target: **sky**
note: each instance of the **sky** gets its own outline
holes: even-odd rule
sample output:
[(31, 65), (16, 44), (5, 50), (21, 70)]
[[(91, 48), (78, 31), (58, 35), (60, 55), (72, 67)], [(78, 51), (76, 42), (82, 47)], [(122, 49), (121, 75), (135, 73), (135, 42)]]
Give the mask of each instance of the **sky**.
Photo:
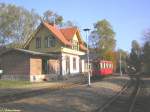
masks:
[[(48, 9), (53, 11), (57, 13), (62, 16), (63, 16), (64, 20), (65, 21), (70, 20), (77, 24), (80, 28), (81, 29), (88, 28), (93, 29), (93, 24), (100, 20), (105, 19), (109, 21), (112, 26), (113, 29), (116, 34), (115, 39), (117, 40), (117, 44), (116, 49), (122, 49), (126, 51), (130, 51), (131, 47), (131, 44), (132, 40), (136, 40), (140, 43), (142, 43), (142, 37), (143, 33), (145, 30), (150, 28), (150, 12), (149, 14), (150, 8), (150, 0), (0, 0), (0, 3), (9, 3), (14, 4), (18, 6), (22, 6), (28, 10), (35, 9), (35, 11), (41, 15)], [(83, 37), (85, 37), (85, 33), (81, 30), (81, 33)]]

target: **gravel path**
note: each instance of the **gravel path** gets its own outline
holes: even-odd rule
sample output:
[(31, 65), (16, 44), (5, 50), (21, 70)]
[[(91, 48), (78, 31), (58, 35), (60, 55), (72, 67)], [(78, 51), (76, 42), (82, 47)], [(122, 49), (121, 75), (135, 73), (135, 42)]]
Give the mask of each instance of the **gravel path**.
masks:
[(32, 97), (33, 98), (27, 98), (20, 100), (4, 104), (0, 104), (2, 105), (0, 107), (10, 109), (16, 109), (21, 110), (25, 112), (92, 112), (96, 109), (102, 105), (118, 92), (122, 87), (129, 79), (128, 77), (110, 76), (112, 77), (108, 77), (98, 82), (92, 83), (92, 87), (91, 88), (87, 87), (87, 85), (78, 86), (73, 88), (63, 89), (55, 91), (52, 91), (46, 94), (41, 95)]

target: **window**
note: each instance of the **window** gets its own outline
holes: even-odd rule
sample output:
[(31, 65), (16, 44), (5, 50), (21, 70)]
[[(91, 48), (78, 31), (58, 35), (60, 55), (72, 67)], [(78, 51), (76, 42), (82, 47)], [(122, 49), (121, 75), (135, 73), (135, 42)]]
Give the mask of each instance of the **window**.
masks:
[(100, 63), (100, 67), (102, 70), (103, 66), (103, 63)]
[(79, 50), (79, 45), (77, 41), (72, 41), (72, 45), (73, 43), (72, 49), (77, 50)]
[(106, 63), (106, 68), (108, 68), (108, 63)]
[(103, 63), (103, 68), (105, 68), (105, 63)]
[(45, 47), (47, 48), (54, 47), (56, 44), (56, 39), (55, 38), (50, 36), (51, 37), (45, 37)]
[(40, 38), (36, 38), (36, 48), (41, 48), (41, 39)]
[(76, 58), (73, 58), (73, 70), (76, 70)]
[(68, 56), (66, 56), (66, 74), (70, 74), (70, 57)]
[(45, 37), (45, 43), (44, 41), (45, 45), (45, 48), (48, 48), (48, 37)]

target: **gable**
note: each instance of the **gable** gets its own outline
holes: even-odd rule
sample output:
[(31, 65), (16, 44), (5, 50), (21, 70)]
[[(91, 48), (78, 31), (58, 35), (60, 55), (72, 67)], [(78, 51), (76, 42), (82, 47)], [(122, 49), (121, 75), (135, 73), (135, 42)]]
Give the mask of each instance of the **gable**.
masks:
[(72, 41), (74, 41), (79, 42), (78, 38), (76, 34), (75, 33), (72, 39)]
[(50, 32), (49, 31), (47, 28), (43, 27), (40, 28), (40, 29), (36, 34), (32, 40), (31, 39), (29, 46), (28, 44), (28, 48), (31, 50), (34, 50), (36, 47), (36, 40), (37, 38), (40, 39), (41, 44), (41, 48), (45, 48), (45, 38), (47, 37), (53, 39), (54, 39), (58, 42), (56, 43), (59, 43), (59, 40), (58, 39), (54, 37), (54, 35)]
[[(59, 39), (55, 38), (55, 37), (47, 28), (43, 27), (40, 29), (40, 30), (31, 41), (29, 45), (28, 44), (28, 49), (33, 51), (42, 52), (59, 52), (61, 47), (62, 45), (63, 47), (63, 44)], [(38, 47), (37, 47), (39, 42), (40, 46)], [(36, 41), (38, 40), (41, 42)]]
[(71, 42), (68, 41), (61, 32), (55, 25), (53, 26), (46, 22), (42, 22), (44, 23), (41, 23), (37, 29), (31, 36), (27, 41), (24, 46), (24, 48), (28, 48), (28, 47), (31, 43), (32, 40), (37, 37), (37, 33), (38, 35), (40, 31), (41, 33), (42, 28), (43, 29), (47, 31), (48, 34), (48, 32), (56, 38), (58, 39), (56, 40), (58, 40), (62, 43), (66, 45), (71, 46), (72, 45)]
[[(38, 36), (38, 38), (42, 38), (42, 39), (49, 35), (53, 36), (61, 45), (63, 45), (71, 47), (72, 45), (72, 40), (76, 40), (79, 44), (81, 50), (86, 50), (86, 48), (83, 43), (84, 43), (81, 37), (80, 33), (78, 29), (74, 27), (70, 28), (59, 29), (56, 25), (52, 25), (46, 22), (41, 23), (40, 25), (31, 37), (32, 38), (29, 38), (24, 47), (25, 48), (30, 49), (28, 48), (33, 48), (30, 46), (34, 46), (35, 48), (35, 40)], [(43, 43), (43, 41), (41, 42)], [(45, 45), (41, 45), (43, 46)]]
[(78, 28), (74, 27), (69, 27), (71, 28), (64, 28), (60, 29), (60, 30), (65, 37), (68, 41), (72, 41), (74, 37), (75, 39), (77, 37), (76, 41), (77, 39), (78, 41), (78, 42), (83, 44), (83, 41), (79, 31)]
[(76, 33), (79, 43), (81, 44), (85, 43), (84, 42), (80, 34), (79, 30), (78, 29)]

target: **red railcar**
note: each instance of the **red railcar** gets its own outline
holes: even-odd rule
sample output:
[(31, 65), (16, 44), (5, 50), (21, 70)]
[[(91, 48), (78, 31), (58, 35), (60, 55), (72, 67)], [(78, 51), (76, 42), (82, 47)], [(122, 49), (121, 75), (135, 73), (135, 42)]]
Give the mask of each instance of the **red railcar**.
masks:
[(92, 64), (93, 65), (92, 68), (92, 75), (94, 76), (98, 75), (103, 76), (111, 75), (113, 72), (113, 65), (112, 61), (100, 60), (96, 60), (98, 61), (93, 61)]

